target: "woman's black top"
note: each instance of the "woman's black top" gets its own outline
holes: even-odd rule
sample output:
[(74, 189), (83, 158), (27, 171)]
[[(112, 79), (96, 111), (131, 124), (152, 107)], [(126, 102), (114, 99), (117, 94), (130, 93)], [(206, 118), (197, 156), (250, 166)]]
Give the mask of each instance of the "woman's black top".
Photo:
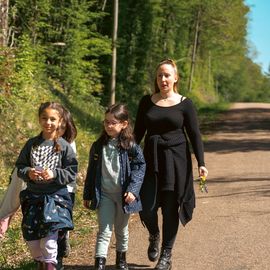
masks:
[[(204, 157), (203, 144), (201, 138), (197, 117), (197, 113), (191, 100), (187, 98), (175, 105), (168, 107), (162, 107), (153, 103), (150, 95), (146, 95), (141, 100), (138, 109), (135, 125), (134, 132), (137, 143), (140, 143), (144, 136), (144, 152), (146, 163), (146, 173), (145, 182), (154, 177), (157, 181), (155, 190), (168, 191), (176, 191), (183, 216), (181, 220), (181, 212), (180, 219), (184, 225), (191, 219), (193, 210), (195, 206), (195, 198), (193, 186), (193, 181), (191, 157), (188, 145), (188, 139), (189, 139), (199, 166), (205, 166)], [(152, 191), (146, 191), (142, 190), (142, 193), (154, 192)]]

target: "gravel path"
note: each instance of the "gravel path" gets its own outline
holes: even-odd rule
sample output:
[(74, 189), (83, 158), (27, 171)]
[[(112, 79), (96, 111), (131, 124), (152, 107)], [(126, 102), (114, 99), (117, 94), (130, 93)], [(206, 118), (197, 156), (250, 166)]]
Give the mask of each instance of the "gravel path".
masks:
[[(208, 186), (209, 194), (202, 193), (197, 189), (199, 184), (195, 183), (197, 203), (193, 219), (186, 227), (180, 227), (178, 236), (173, 253), (173, 270), (265, 270), (270, 269), (269, 251), (270, 247), (270, 231), (269, 227), (270, 217), (270, 168), (269, 164), (270, 158), (270, 104), (254, 103), (235, 103), (228, 112), (222, 115), (221, 119), (212, 126), (211, 130), (207, 132), (207, 141), (205, 145), (206, 164), (209, 171)], [(148, 233), (142, 226), (137, 216), (133, 216), (130, 228), (130, 241), (128, 255), (129, 269), (153, 269), (155, 265), (147, 260)], [(113, 243), (109, 255), (107, 269), (114, 269), (115, 252)], [(65, 269), (94, 269), (90, 264), (94, 262), (92, 258), (87, 258), (87, 265), (74, 267), (65, 267)]]

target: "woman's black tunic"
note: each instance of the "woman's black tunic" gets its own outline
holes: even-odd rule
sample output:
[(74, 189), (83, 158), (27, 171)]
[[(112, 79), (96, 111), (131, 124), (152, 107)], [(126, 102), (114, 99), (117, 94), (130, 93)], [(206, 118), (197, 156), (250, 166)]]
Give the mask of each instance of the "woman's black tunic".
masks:
[[(177, 192), (177, 196), (180, 207), (179, 216), (182, 223), (184, 225), (191, 220), (194, 207), (195, 207), (195, 196), (193, 186), (193, 181), (191, 157), (188, 145), (187, 136), (191, 144), (199, 166), (204, 166), (204, 161), (203, 146), (198, 124), (196, 111), (191, 100), (187, 98), (175, 105), (168, 107), (162, 107), (154, 104), (151, 100), (151, 95), (146, 95), (141, 99), (137, 114), (134, 131), (137, 143), (140, 143), (145, 134), (144, 145), (144, 153), (147, 166), (145, 179), (141, 192), (142, 199), (157, 190), (168, 190)], [(152, 181), (153, 177), (157, 181)], [(149, 186), (150, 180), (152, 184)]]

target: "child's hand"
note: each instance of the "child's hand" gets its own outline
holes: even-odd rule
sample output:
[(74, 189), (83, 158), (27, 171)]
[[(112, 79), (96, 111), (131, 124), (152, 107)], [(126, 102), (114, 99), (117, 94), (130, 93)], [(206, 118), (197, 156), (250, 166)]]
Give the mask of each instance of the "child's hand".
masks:
[(88, 209), (90, 208), (90, 200), (84, 200), (83, 203), (84, 207)]
[(133, 202), (136, 198), (133, 193), (129, 192), (128, 192), (124, 194), (124, 198), (126, 203), (128, 203), (128, 204)]
[(43, 170), (41, 173), (41, 177), (45, 180), (51, 180), (54, 176), (53, 171), (49, 169), (45, 169), (47, 170)]
[(39, 170), (34, 169), (36, 168), (31, 168), (28, 173), (29, 178), (34, 181), (38, 179), (40, 176), (41, 178), (41, 173), (43, 173)]

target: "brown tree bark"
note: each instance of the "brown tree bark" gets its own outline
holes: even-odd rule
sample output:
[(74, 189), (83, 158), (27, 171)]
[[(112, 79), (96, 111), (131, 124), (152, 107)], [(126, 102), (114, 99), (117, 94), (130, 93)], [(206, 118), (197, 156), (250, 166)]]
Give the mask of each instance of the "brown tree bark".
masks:
[(198, 38), (200, 25), (201, 15), (201, 8), (198, 9), (198, 10), (196, 22), (195, 31), (193, 47), (191, 63), (190, 76), (189, 75), (188, 91), (190, 92), (192, 89), (192, 83), (195, 67), (196, 57), (198, 42)]
[(118, 11), (119, 5), (118, 0), (114, 0), (114, 19), (113, 28), (112, 47), (112, 62), (111, 81), (111, 94), (110, 103), (111, 105), (115, 103), (115, 94), (116, 76), (116, 69), (117, 51), (117, 40), (118, 22)]
[(8, 36), (8, 16), (9, 0), (0, 0), (0, 46), (7, 46)]

